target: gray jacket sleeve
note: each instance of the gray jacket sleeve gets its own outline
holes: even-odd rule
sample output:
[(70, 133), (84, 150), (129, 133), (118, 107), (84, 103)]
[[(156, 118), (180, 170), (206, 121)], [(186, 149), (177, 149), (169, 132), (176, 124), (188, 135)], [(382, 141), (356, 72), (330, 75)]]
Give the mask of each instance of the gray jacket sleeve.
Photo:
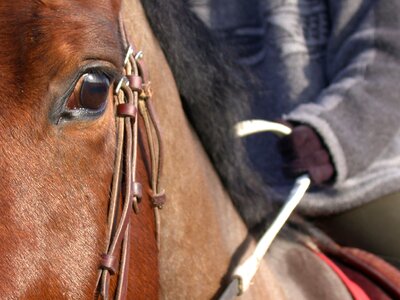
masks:
[(308, 124), (317, 130), (322, 137), (330, 152), (337, 172), (335, 186), (339, 185), (364, 171), (392, 144), (400, 127), (400, 1), (394, 0), (345, 0), (341, 1), (330, 0), (330, 16), (332, 24), (332, 30), (327, 50), (326, 65), (326, 74), (329, 84), (313, 103), (301, 105), (284, 118)]

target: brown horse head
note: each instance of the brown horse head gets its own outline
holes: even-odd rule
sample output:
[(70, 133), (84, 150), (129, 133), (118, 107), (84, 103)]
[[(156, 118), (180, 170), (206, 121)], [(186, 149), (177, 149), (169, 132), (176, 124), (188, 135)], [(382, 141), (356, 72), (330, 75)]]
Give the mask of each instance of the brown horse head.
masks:
[(112, 99), (112, 84), (122, 72), (124, 53), (119, 26), (120, 0), (100, 0), (95, 2), (86, 0), (15, 0), (0, 3), (0, 146), (0, 169), (1, 174), (0, 191), (1, 207), (0, 230), (0, 293), (4, 298), (55, 299), (65, 298), (80, 299), (93, 294), (96, 283), (100, 253), (104, 250), (109, 192), (113, 171), (113, 162), (115, 143), (115, 127)]

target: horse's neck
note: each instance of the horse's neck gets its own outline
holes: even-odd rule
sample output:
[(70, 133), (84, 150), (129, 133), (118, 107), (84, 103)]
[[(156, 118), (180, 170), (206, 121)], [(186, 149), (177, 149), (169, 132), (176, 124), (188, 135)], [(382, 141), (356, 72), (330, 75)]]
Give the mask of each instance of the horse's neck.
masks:
[[(154, 106), (160, 121), (164, 145), (164, 169), (162, 177), (162, 184), (167, 193), (167, 204), (161, 212), (161, 246), (159, 257), (161, 295), (162, 299), (211, 299), (222, 286), (226, 286), (222, 279), (254, 248), (254, 240), (248, 236), (246, 227), (233, 206), (199, 140), (185, 116), (174, 79), (165, 57), (150, 28), (139, 0), (126, 0), (123, 8), (125, 25), (132, 41), (139, 50), (143, 50), (152, 85)], [(333, 299), (346, 299), (346, 290), (329, 270), (303, 247), (292, 242), (281, 242), (275, 244), (268, 259), (262, 264), (251, 288), (241, 299), (308, 299), (306, 295), (315, 295), (315, 290), (331, 291), (336, 289), (339, 296), (328, 295)], [(300, 262), (296, 261), (299, 256), (305, 258)], [(304, 272), (304, 264), (309, 265), (308, 269)], [(322, 279), (315, 286), (316, 278)], [(142, 293), (142, 298), (148, 298)]]
[[(158, 42), (152, 33), (139, 0), (126, 0), (123, 9), (126, 29), (136, 48), (143, 51), (152, 84), (154, 106), (160, 121), (164, 145), (164, 169), (162, 177), (162, 184), (167, 193), (168, 201), (161, 213), (161, 247), (159, 255), (161, 293), (162, 299), (211, 299), (222, 286), (226, 286), (222, 279), (254, 248), (254, 241), (248, 236), (246, 228), (233, 206), (199, 140), (188, 121), (185, 115), (173, 76)], [(270, 299), (299, 298), (305, 293), (301, 279), (294, 273), (292, 266), (300, 254), (309, 255), (309, 262), (313, 265), (318, 264), (304, 248), (289, 242), (288, 247), (276, 246), (277, 251), (273, 251), (270, 263), (263, 263), (250, 290), (241, 299)], [(312, 274), (306, 274), (310, 279), (308, 290), (315, 291), (314, 276), (319, 275), (324, 267), (323, 265)], [(282, 274), (281, 268), (288, 270), (284, 277), (274, 276), (278, 273)], [(293, 254), (295, 257), (293, 262), (288, 262), (287, 257)], [(290, 288), (294, 292), (287, 294), (286, 288)], [(299, 277), (304, 277), (301, 271)], [(338, 285), (333, 280), (333, 286)]]

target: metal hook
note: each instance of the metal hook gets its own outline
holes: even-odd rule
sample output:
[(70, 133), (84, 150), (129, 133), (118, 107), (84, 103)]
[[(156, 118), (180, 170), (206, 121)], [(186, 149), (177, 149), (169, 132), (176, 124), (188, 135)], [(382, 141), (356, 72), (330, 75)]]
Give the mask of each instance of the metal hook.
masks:
[(129, 79), (128, 81), (127, 77), (123, 76), (120, 80), (115, 90), (115, 94), (118, 94), (123, 84), (125, 84), (125, 86), (129, 86)]
[(124, 61), (124, 65), (126, 65), (129, 61), (130, 56), (134, 53), (134, 50), (132, 46), (129, 46), (127, 51), (126, 54)]
[(135, 56), (135, 60), (137, 61), (143, 59), (144, 55), (143, 51), (139, 51)]

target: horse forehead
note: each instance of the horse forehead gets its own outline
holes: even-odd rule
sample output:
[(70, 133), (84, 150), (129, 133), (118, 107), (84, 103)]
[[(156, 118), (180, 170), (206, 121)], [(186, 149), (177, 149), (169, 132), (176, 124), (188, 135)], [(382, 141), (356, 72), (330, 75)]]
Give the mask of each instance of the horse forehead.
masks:
[(120, 10), (121, 6), (121, 0), (33, 0), (43, 5), (50, 7), (55, 7), (60, 8), (68, 6), (84, 8), (91, 10), (101, 8), (105, 9), (110, 12), (114, 14), (118, 14)]
[(119, 66), (122, 59), (121, 41), (118, 28), (119, 8), (120, 0), (29, 0), (15, 0), (13, 1), (0, 1), (0, 70), (4, 77), (0, 86), (4, 86), (18, 80), (20, 85), (20, 75), (29, 73), (33, 76), (43, 75), (36, 70), (44, 70), (41, 65), (50, 66), (57, 71), (64, 68), (75, 68), (79, 60), (83, 61), (84, 57), (97, 58), (109, 61)]
[[(75, 15), (81, 15), (86, 17), (89, 15), (85, 14), (89, 11), (96, 12), (102, 11), (102, 12), (114, 15), (118, 15), (120, 11), (121, 5), (122, 0), (32, 0), (28, 1), (24, 0), (16, 0), (12, 1), (0, 1), (0, 12), (3, 13), (7, 12), (15, 15), (16, 13), (23, 14), (27, 14), (32, 13), (39, 8), (45, 8), (52, 9), (57, 12), (65, 10), (68, 11), (73, 11)], [(99, 14), (98, 17), (102, 17)]]
[(15, 0), (13, 1), (0, 2), (0, 25), (1, 23), (0, 34), (2, 39), (15, 33), (19, 33), (22, 37), (30, 32), (42, 30), (48, 32), (56, 31), (62, 29), (67, 29), (72, 32), (77, 31), (84, 31), (87, 27), (92, 31), (108, 29), (110, 25), (114, 25), (118, 19), (120, 11), (120, 0), (32, 0), (28, 2), (25, 0)]
[(114, 20), (119, 17), (120, 9), (120, 0), (43, 0), (32, 0), (28, 3), (23, 0), (12, 1), (7, 1), (7, 3), (0, 3), (0, 14), (19, 18), (16, 19), (22, 26), (28, 22), (30, 26), (36, 23), (53, 23), (55, 18), (57, 18), (58, 23), (67, 23), (72, 20), (76, 21), (78, 20), (83, 23), (91, 23), (93, 24), (103, 22), (106, 20)]
[(45, 6), (49, 7), (60, 8), (72, 5), (72, 6), (77, 5), (91, 9), (98, 7), (102, 7), (111, 8), (112, 12), (117, 13), (118, 13), (121, 6), (121, 1), (123, 0), (30, 0), (34, 3)]

